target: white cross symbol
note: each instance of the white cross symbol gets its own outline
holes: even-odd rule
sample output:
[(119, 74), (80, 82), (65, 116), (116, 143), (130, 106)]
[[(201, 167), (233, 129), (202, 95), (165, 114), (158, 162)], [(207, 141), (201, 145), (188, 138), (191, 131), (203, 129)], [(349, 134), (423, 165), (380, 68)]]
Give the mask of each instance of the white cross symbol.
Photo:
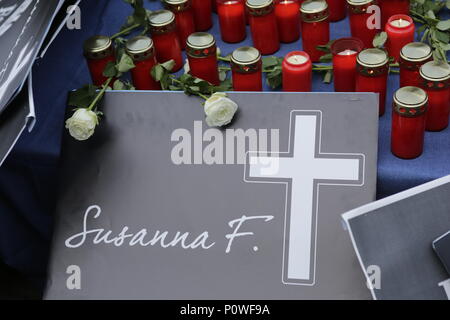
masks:
[(270, 156), (261, 156), (257, 153), (249, 153), (249, 169), (246, 169), (246, 180), (250, 182), (275, 183), (287, 183), (285, 237), (285, 242), (283, 268), (283, 282), (287, 284), (313, 285), (315, 281), (316, 222), (317, 206), (319, 194), (319, 185), (363, 185), (364, 155), (358, 154), (332, 154), (320, 152), (321, 136), (321, 112), (313, 111), (292, 111), (291, 116), (289, 151)]

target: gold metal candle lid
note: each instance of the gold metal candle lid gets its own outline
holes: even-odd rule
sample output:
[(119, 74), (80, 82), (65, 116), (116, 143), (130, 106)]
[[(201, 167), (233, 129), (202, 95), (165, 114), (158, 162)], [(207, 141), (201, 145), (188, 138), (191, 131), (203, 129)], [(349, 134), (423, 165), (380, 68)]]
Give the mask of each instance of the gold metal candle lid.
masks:
[(376, 48), (370, 48), (362, 51), (358, 54), (357, 59), (357, 70), (363, 75), (370, 77), (374, 77), (383, 74), (388, 71), (389, 66), (388, 65), (389, 59), (388, 55), (384, 50)]
[(273, 0), (247, 0), (246, 2), (246, 6), (249, 14), (255, 16), (262, 16), (267, 14), (273, 11), (274, 9), (274, 5)]
[(352, 13), (358, 14), (365, 13), (370, 5), (374, 4), (375, 1), (373, 0), (347, 0), (347, 3)]
[(214, 38), (211, 34), (204, 32), (197, 32), (190, 35), (187, 40), (186, 44), (187, 44), (186, 50), (188, 55), (192, 57), (200, 58), (210, 56), (216, 53), (216, 42)]
[(190, 8), (191, 6), (191, 1), (189, 0), (164, 0), (164, 4), (166, 8), (174, 12), (178, 12), (186, 10)]
[(126, 49), (127, 53), (131, 56), (134, 61), (141, 61), (145, 60), (154, 55), (154, 50), (153, 41), (149, 37), (145, 36), (137, 36), (128, 40), (126, 44)]
[(239, 72), (248, 73), (256, 71), (259, 67), (261, 62), (261, 54), (255, 47), (245, 46), (234, 50), (231, 56), (231, 61), (234, 68)]
[(302, 14), (302, 20), (305, 22), (319, 22), (325, 20), (329, 17), (329, 10), (327, 2), (324, 0), (308, 0), (303, 2), (300, 10)]
[(112, 42), (110, 38), (106, 36), (97, 35), (89, 38), (85, 41), (83, 47), (85, 56), (91, 59), (101, 59), (106, 57), (112, 54)]
[(400, 53), (401, 58), (407, 61), (412, 62), (422, 62), (427, 60), (431, 58), (432, 54), (432, 51), (430, 46), (424, 43), (420, 42), (413, 42), (408, 44), (403, 47)]
[(171, 11), (167, 10), (159, 10), (152, 12), (149, 16), (149, 21), (152, 34), (153, 33), (159, 34), (167, 32), (172, 30), (175, 29), (175, 16)]
[(442, 82), (447, 80), (450, 79), (450, 67), (448, 64), (444, 63), (440, 63), (433, 61), (432, 61), (425, 63), (420, 69), (420, 75), (426, 80), (434, 82)]
[(424, 90), (417, 87), (410, 86), (406, 86), (399, 89), (395, 92), (393, 101), (394, 111), (403, 116), (408, 117), (416, 117), (421, 115), (426, 112), (426, 108), (428, 101), (428, 96)]

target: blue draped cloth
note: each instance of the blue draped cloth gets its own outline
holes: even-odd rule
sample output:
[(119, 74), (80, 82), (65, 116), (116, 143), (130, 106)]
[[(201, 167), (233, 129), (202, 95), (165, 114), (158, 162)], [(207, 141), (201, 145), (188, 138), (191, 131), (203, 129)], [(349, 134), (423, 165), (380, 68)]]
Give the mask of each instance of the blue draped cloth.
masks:
[[(0, 169), (0, 260), (44, 284), (46, 269), (52, 232), (53, 213), (58, 187), (58, 166), (68, 91), (90, 82), (89, 73), (82, 54), (82, 45), (84, 40), (94, 34), (112, 35), (117, 32), (127, 16), (132, 13), (132, 7), (120, 0), (82, 1), (80, 6), (82, 15), (81, 30), (71, 30), (64, 28), (52, 45), (44, 58), (37, 61), (33, 69), (33, 86), (37, 116), (36, 128), (30, 133), (24, 133), (5, 164)], [(402, 160), (393, 156), (390, 150), (391, 114), (392, 94), (399, 86), (398, 74), (389, 76), (386, 114), (380, 119), (378, 173), (378, 197), (381, 198), (446, 175), (450, 174), (450, 128), (438, 133), (426, 133), (424, 154), (415, 160)], [(224, 56), (238, 47), (252, 44), (249, 29), (247, 39), (239, 44), (226, 44), (221, 41), (217, 17), (214, 13), (214, 26), (210, 31), (215, 37)], [(331, 25), (331, 39), (350, 36), (349, 21), (347, 19)], [(314, 74), (313, 91), (322, 92), (334, 91), (333, 84), (324, 84), (320, 75)], [(274, 55), (283, 56), (289, 52), (301, 49), (301, 40), (291, 44), (282, 44), (281, 49)], [(153, 10), (162, 7), (159, 1), (145, 2), (146, 8)], [(448, 10), (443, 14), (448, 17)]]

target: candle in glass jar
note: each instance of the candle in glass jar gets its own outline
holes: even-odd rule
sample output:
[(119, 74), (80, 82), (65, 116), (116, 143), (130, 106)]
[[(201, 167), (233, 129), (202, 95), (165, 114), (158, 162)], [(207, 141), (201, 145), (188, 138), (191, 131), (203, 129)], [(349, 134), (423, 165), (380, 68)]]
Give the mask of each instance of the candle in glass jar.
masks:
[(277, 21), (277, 25), (279, 36), (280, 41), (284, 43), (290, 43), (296, 41), (300, 38), (300, 31), (301, 27), (300, 23), (301, 19), (300, 10), (300, 4), (298, 0), (277, 0), (275, 3), (275, 13)]
[(401, 14), (408, 15), (410, 11), (410, 0), (378, 0), (378, 5), (380, 6), (381, 12), (381, 20), (382, 26), (385, 26), (387, 22), (390, 17), (397, 14)]
[(282, 78), (283, 90), (286, 92), (310, 92), (312, 87), (312, 64), (309, 55), (305, 52), (299, 51), (295, 51), (287, 54), (284, 59), (282, 65)]
[(406, 15), (395, 15), (390, 17), (386, 25), (385, 30), (388, 36), (388, 39), (386, 43), (386, 48), (388, 52), (390, 57), (394, 57), (395, 61), (399, 61), (400, 57), (400, 51), (405, 45), (414, 41), (414, 37), (415, 27), (412, 18)]
[(399, 63), (400, 69), (400, 87), (409, 86), (413, 86), (420, 87), (421, 79), (419, 71), (421, 66), (425, 63), (432, 60), (432, 51), (430, 46), (424, 43), (420, 42), (413, 42), (408, 44), (403, 47), (400, 53), (400, 59)]
[(234, 91), (262, 91), (262, 69), (261, 54), (256, 48), (250, 47), (242, 47), (237, 49), (232, 53), (231, 57), (232, 79)]
[(324, 52), (317, 50), (317, 46), (326, 45), (330, 39), (329, 20), (328, 22), (329, 13), (328, 6), (325, 0), (309, 0), (302, 3), (301, 7), (302, 23), (302, 38), (303, 50), (307, 52), (313, 62), (318, 62), (321, 56), (325, 54)]
[(182, 49), (185, 49), (187, 39), (189, 35), (195, 32), (195, 27), (194, 16), (191, 4), (191, 0), (164, 0), (165, 6), (168, 10), (172, 11), (175, 14), (175, 18), (178, 36), (180, 43)]
[(449, 123), (450, 107), (450, 66), (445, 63), (431, 61), (424, 64), (420, 69), (421, 83), (421, 87), (427, 92), (429, 100), (429, 108), (427, 116), (426, 131), (440, 131), (446, 129)]
[(340, 21), (346, 17), (347, 9), (347, 7), (346, 0), (326, 0), (328, 4), (330, 12), (330, 15), (329, 20), (332, 22)]
[(385, 51), (377, 48), (364, 49), (359, 53), (357, 59), (356, 92), (373, 92), (379, 94), (379, 115), (382, 116), (385, 112), (386, 93), (389, 68), (389, 58)]
[(205, 80), (217, 87), (220, 83), (218, 72), (218, 67), (216, 43), (214, 38), (210, 33), (198, 32), (190, 35), (187, 41), (187, 48), (186, 50), (191, 74), (196, 77)]
[(196, 31), (205, 31), (210, 29), (213, 25), (212, 18), (212, 4), (211, 0), (192, 0), (192, 6), (194, 17), (195, 27)]
[(176, 31), (175, 16), (171, 11), (165, 10), (160, 10), (152, 12), (149, 17), (150, 29), (156, 52), (156, 58), (159, 63), (163, 63), (174, 59), (175, 64), (172, 70), (174, 73), (183, 67), (183, 63), (180, 43)]
[(235, 43), (243, 41), (246, 37), (245, 7), (244, 0), (217, 0), (217, 8), (218, 12), (221, 35), (223, 41), (231, 43)]
[(154, 80), (151, 75), (151, 70), (157, 63), (154, 50), (153, 41), (149, 37), (143, 36), (137, 36), (127, 41), (126, 46), (126, 52), (133, 60), (135, 67), (131, 71), (132, 80), (134, 87), (138, 90), (160, 90), (161, 88), (160, 83)]
[(360, 39), (363, 41), (365, 48), (369, 48), (373, 47), (373, 40), (375, 36), (379, 31), (370, 21), (374, 20), (372, 16), (375, 13), (368, 13), (367, 10), (369, 7), (376, 4), (374, 0), (347, 0), (349, 10), (349, 14), (350, 26), (352, 36)]
[(92, 80), (93, 84), (97, 86), (101, 86), (107, 81), (107, 77), (103, 75), (106, 65), (110, 62), (115, 62), (114, 50), (111, 39), (105, 36), (94, 36), (87, 39), (84, 43), (84, 55), (86, 59)]
[(253, 42), (253, 46), (260, 51), (261, 54), (265, 55), (272, 54), (279, 50), (280, 46), (279, 38), (273, 0), (247, 0), (246, 5), (247, 11), (249, 15), (251, 31)]
[(334, 41), (331, 47), (331, 51), (333, 55), (333, 62), (334, 86), (336, 92), (354, 92), (356, 83), (356, 62), (358, 53), (364, 48), (364, 45), (360, 39), (356, 38), (342, 38)]
[(391, 150), (394, 155), (400, 158), (407, 159), (411, 159), (419, 157), (423, 152), (426, 121), (426, 116), (428, 104), (428, 98), (425, 91), (417, 87), (408, 86), (398, 89), (394, 95), (393, 102), (391, 141)]

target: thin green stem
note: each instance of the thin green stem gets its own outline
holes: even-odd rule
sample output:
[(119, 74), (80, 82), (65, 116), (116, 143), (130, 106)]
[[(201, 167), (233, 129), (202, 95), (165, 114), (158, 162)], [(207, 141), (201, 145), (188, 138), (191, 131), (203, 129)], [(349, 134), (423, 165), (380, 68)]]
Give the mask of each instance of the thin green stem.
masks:
[(200, 93), (196, 93), (197, 95), (205, 100), (208, 100), (210, 98)]
[(131, 26), (126, 28), (121, 31), (117, 33), (112, 36), (111, 37), (112, 40), (120, 36), (128, 33), (132, 31), (140, 26), (140, 24), (135, 24)]
[(109, 77), (105, 83), (104, 83), (102, 88), (99, 92), (95, 98), (91, 103), (88, 108), (89, 112), (90, 111), (95, 107), (98, 102), (103, 96), (107, 88), (111, 82), (113, 78), (114, 77)]
[(229, 64), (230, 60), (231, 59), (223, 57), (219, 56), (216, 58), (220, 61), (228, 62)]

